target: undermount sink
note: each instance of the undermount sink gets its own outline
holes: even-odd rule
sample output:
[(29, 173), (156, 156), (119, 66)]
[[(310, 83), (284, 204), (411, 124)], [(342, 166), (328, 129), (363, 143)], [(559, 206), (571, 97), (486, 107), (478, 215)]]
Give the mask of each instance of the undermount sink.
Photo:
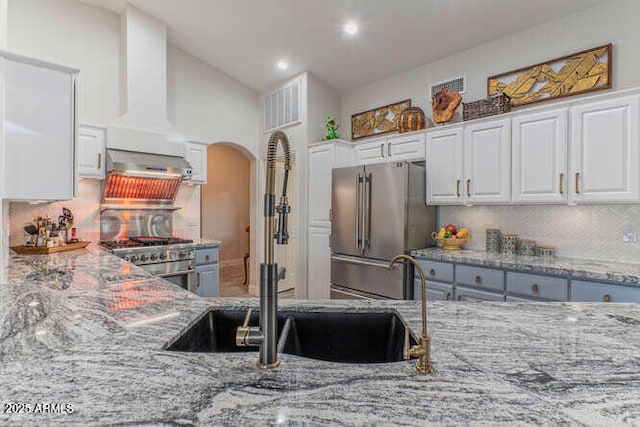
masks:
[[(381, 312), (349, 312), (327, 311), (304, 312), (296, 311), (279, 311), (278, 319), (279, 352), (313, 359), (344, 363), (377, 363), (394, 362), (403, 360), (403, 353), (405, 324), (395, 311)], [(222, 310), (212, 309), (207, 312), (191, 327), (166, 347), (169, 351), (203, 352), (257, 352), (259, 347), (237, 347), (235, 341), (236, 330), (243, 322), (246, 312), (239, 310)], [(258, 324), (259, 314), (253, 311), (250, 321), (252, 325)], [(409, 345), (414, 345), (418, 342), (411, 332)]]

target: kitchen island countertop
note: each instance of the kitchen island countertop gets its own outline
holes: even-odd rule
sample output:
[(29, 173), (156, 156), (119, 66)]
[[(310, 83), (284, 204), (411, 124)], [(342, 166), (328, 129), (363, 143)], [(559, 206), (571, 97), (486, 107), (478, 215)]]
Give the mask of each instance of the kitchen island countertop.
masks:
[(631, 285), (640, 285), (640, 263), (596, 260), (563, 257), (547, 258), (536, 256), (513, 255), (490, 253), (484, 251), (463, 249), (458, 251), (448, 251), (433, 247), (415, 250), (410, 253), (416, 257), (437, 261), (451, 262), (524, 272), (564, 276), (579, 279), (583, 279), (621, 283)]
[[(4, 263), (0, 284), (0, 424), (23, 425), (179, 424), (183, 425), (346, 424), (423, 425), (428, 423), (469, 424), (640, 424), (640, 305), (634, 304), (540, 303), (429, 303), (429, 331), (432, 337), (432, 358), (436, 373), (428, 377), (415, 372), (414, 361), (367, 365), (348, 365), (282, 355), (282, 367), (272, 372), (259, 372), (253, 367), (258, 353), (213, 354), (168, 352), (162, 349), (209, 307), (257, 307), (257, 299), (202, 299), (92, 246), (85, 250), (45, 256), (12, 256)], [(286, 301), (280, 305), (301, 310), (396, 310), (415, 330), (420, 331), (420, 305), (411, 301)], [(6, 409), (22, 409), (23, 413), (8, 413)]]

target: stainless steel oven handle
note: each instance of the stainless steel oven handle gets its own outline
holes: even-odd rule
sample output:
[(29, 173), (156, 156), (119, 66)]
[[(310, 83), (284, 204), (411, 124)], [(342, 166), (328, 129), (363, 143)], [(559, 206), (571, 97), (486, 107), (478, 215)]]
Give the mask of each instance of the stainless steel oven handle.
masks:
[(165, 273), (156, 275), (156, 277), (161, 277), (161, 278), (165, 277), (169, 277), (181, 275), (186, 274), (191, 274), (195, 272), (195, 270), (193, 269), (188, 269), (190, 270), (185, 270), (174, 272)]
[[(383, 268), (387, 268), (388, 264), (384, 262), (380, 263), (347, 257), (337, 256), (332, 256), (331, 259), (338, 261), (354, 264), (361, 265), (377, 267)], [(392, 270), (398, 268), (398, 263), (392, 267)]]

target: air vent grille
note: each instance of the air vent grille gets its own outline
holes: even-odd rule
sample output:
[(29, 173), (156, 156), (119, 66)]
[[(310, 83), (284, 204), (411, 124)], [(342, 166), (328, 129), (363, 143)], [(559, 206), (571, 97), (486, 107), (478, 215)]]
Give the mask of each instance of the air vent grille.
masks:
[(432, 99), (440, 89), (445, 88), (450, 92), (455, 91), (461, 93), (465, 93), (466, 89), (466, 80), (465, 76), (462, 76), (446, 81), (441, 82), (431, 85), (431, 97)]
[(281, 88), (265, 96), (264, 103), (264, 114), (265, 132), (272, 131), (297, 122), (300, 120), (300, 99), (299, 80)]

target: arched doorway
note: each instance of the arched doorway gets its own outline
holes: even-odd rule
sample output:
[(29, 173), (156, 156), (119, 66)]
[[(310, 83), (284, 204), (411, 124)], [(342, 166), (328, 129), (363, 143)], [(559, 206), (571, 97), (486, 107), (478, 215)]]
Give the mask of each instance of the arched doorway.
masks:
[(251, 182), (252, 156), (243, 147), (230, 143), (215, 143), (207, 147), (207, 183), (201, 187), (201, 234), (203, 238), (222, 240), (223, 244), (220, 248), (220, 297), (242, 297), (249, 296), (249, 283), (251, 283), (251, 247), (255, 242), (250, 242), (251, 230)]

